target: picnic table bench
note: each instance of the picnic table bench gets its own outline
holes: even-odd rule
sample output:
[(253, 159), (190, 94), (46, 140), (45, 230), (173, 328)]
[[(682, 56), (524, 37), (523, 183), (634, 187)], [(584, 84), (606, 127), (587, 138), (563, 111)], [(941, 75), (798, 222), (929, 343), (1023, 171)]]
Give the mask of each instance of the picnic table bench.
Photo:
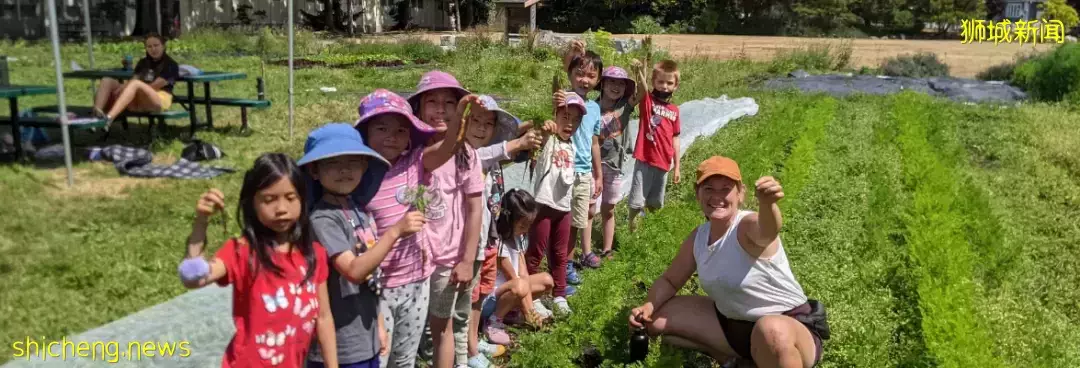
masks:
[[(194, 137), (197, 127), (204, 126), (213, 128), (212, 105), (231, 106), (241, 107), (243, 124), (242, 129), (247, 130), (247, 108), (264, 108), (270, 106), (270, 102), (266, 100), (255, 100), (235, 98), (213, 98), (211, 92), (211, 82), (245, 79), (247, 74), (236, 72), (204, 71), (196, 75), (189, 74), (180, 76), (179, 81), (185, 82), (187, 87), (186, 96), (174, 95), (174, 102), (180, 103), (189, 113), (191, 136)], [(64, 77), (79, 79), (92, 79), (112, 78), (120, 80), (126, 80), (132, 78), (134, 74), (134, 70), (112, 69), (104, 69), (102, 70), (83, 70), (64, 73)], [(200, 124), (194, 110), (197, 104), (202, 104), (206, 112), (206, 124)], [(204, 96), (196, 99), (194, 91), (195, 83), (203, 83)]]
[[(161, 126), (165, 126), (165, 119), (175, 119), (188, 118), (190, 114), (184, 110), (168, 110), (161, 112), (143, 112), (125, 111), (117, 118), (121, 123), (124, 129), (128, 129), (128, 125), (127, 118), (147, 118), (149, 123), (150, 140), (153, 142), (155, 138), (154, 124), (157, 123)], [(68, 106), (67, 111), (78, 116), (93, 116), (93, 108), (89, 106)], [(55, 105), (33, 107), (31, 110), (34, 114), (44, 113), (59, 114), (59, 106)], [(83, 126), (86, 128), (107, 128), (104, 119), (102, 119), (100, 126)], [(79, 121), (84, 121), (84, 118), (80, 118)], [(105, 138), (109, 137), (107, 131)]]
[[(6, 117), (0, 117), (0, 125), (10, 125), (16, 159), (23, 159), (23, 150), (21, 136), (21, 131), (22, 119), (19, 115), (18, 98), (26, 96), (56, 94), (56, 88), (48, 86), (16, 85), (9, 85), (7, 86), (0, 86), (0, 98), (7, 98), (9, 102), (9, 107), (10, 115)], [(42, 121), (33, 121), (33, 123), (45, 123)], [(28, 119), (27, 124), (32, 123)]]
[[(245, 131), (249, 128), (247, 109), (252, 108), (258, 109), (269, 108), (272, 103), (268, 100), (233, 98), (210, 98), (210, 104), (213, 105), (240, 107), (241, 111), (241, 123), (242, 121), (241, 131)], [(175, 96), (173, 101), (182, 104), (190, 104), (193, 102), (185, 96)], [(201, 102), (204, 100), (197, 100), (194, 102)]]

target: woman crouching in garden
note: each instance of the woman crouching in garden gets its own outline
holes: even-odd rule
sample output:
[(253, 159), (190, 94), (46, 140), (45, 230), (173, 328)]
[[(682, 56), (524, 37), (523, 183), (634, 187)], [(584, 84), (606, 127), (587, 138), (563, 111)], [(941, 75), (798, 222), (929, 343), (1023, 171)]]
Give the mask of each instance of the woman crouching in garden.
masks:
[[(708, 221), (695, 229), (683, 242), (674, 260), (650, 289), (645, 304), (631, 310), (630, 325), (637, 328), (645, 327), (651, 336), (663, 335), (664, 342), (705, 352), (721, 363), (734, 356), (753, 361), (758, 367), (813, 367), (822, 357), (822, 339), (828, 339), (828, 328), (823, 307), (817, 301), (808, 299), (790, 269), (788, 259), (778, 236), (782, 223), (780, 210), (776, 202), (785, 196), (780, 185), (773, 177), (762, 177), (755, 183), (760, 212), (739, 210), (746, 194), (738, 164), (729, 158), (714, 156), (699, 164), (695, 186), (697, 202)], [(707, 296), (675, 296), (696, 271)]]

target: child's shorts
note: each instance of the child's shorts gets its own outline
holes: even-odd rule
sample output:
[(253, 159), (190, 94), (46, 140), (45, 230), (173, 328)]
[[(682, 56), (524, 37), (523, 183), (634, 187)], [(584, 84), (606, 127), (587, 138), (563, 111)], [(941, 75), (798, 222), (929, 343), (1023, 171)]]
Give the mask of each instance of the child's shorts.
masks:
[(663, 207), (664, 199), (666, 188), (666, 179), (667, 171), (663, 170), (639, 161), (635, 165), (635, 169), (633, 175), (630, 196), (629, 207), (633, 209), (639, 210), (646, 206), (653, 209), (658, 209)]
[(459, 289), (452, 279), (452, 274), (453, 268), (437, 265), (435, 270), (430, 279), (430, 284), (429, 315), (444, 319), (450, 319), (456, 310), (459, 315), (467, 315), (471, 305), (470, 301), (472, 292), (471, 289), (475, 287), (480, 266), (479, 263), (474, 261), (472, 282), (463, 289)]
[(475, 303), (479, 301), (481, 296), (493, 293), (496, 280), (497, 270), (497, 261), (498, 249), (493, 247), (486, 247), (482, 250), (486, 259), (483, 261), (479, 271), (479, 282), (477, 286), (472, 289), (471, 303)]
[(571, 207), (572, 227), (581, 229), (586, 227), (589, 217), (590, 205), (593, 201), (593, 196), (592, 173), (575, 173), (575, 181), (572, 190)]
[(614, 205), (623, 199), (621, 191), (624, 179), (622, 172), (605, 166), (603, 169), (603, 180), (604, 180), (601, 198), (601, 203), (603, 204)]
[(487, 321), (495, 312), (497, 304), (496, 305), (497, 299), (494, 293), (492, 293), (487, 295), (482, 304), (481, 309), (481, 321)]

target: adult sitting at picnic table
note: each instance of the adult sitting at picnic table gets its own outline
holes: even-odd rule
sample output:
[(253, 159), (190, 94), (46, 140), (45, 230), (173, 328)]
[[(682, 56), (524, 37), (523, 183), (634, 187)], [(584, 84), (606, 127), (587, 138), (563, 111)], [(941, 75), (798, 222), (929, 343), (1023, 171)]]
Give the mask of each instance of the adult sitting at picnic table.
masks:
[[(96, 95), (94, 107), (94, 114), (111, 122), (123, 112), (127, 110), (138, 112), (160, 112), (168, 109), (171, 105), (173, 98), (172, 92), (175, 81), (179, 78), (179, 65), (165, 53), (165, 40), (159, 35), (151, 34), (146, 37), (144, 45), (147, 54), (135, 65), (133, 78), (123, 83), (115, 79), (109, 78), (102, 79)], [(105, 114), (104, 109), (108, 106), (109, 110)]]
[[(781, 185), (772, 177), (762, 177), (755, 183), (760, 212), (739, 210), (745, 196), (745, 190), (738, 164), (732, 159), (715, 155), (698, 165), (695, 189), (697, 202), (708, 221), (695, 229), (683, 242), (674, 260), (649, 290), (646, 303), (630, 311), (630, 326), (646, 329), (651, 336), (663, 335), (665, 342), (705, 352), (720, 362), (736, 356), (753, 361), (759, 367), (812, 367), (821, 359), (823, 338), (828, 338), (828, 329), (823, 307), (816, 301), (808, 299), (790, 269), (788, 259), (778, 236), (782, 221), (777, 201), (784, 197)], [(675, 296), (695, 272), (706, 295)]]

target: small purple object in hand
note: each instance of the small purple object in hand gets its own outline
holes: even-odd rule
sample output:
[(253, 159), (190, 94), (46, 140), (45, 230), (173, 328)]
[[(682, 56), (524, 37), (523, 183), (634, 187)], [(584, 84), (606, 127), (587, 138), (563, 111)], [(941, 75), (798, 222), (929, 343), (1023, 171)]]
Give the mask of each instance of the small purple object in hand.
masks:
[(201, 279), (209, 274), (210, 268), (209, 264), (204, 258), (199, 257), (197, 258), (189, 258), (182, 261), (178, 268), (179, 275), (182, 280), (186, 282), (195, 281)]

